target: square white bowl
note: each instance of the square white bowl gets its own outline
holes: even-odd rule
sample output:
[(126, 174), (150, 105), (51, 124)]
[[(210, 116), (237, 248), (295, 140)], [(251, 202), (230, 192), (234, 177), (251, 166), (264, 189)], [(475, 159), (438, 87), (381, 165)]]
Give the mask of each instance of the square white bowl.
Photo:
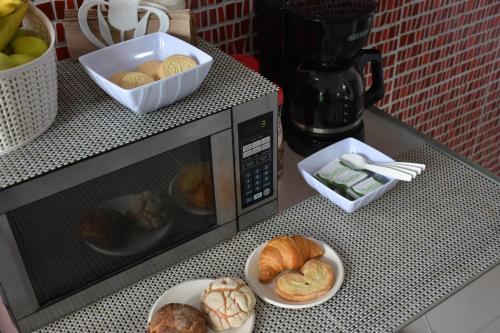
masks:
[[(179, 39), (165, 33), (157, 32), (116, 44), (93, 52), (80, 57), (79, 61), (94, 82), (113, 98), (136, 113), (147, 113), (173, 103), (193, 93), (201, 84), (209, 72), (213, 62), (212, 57), (199, 49)], [(166, 78), (132, 89), (124, 89), (108, 80), (113, 74), (122, 71), (132, 71), (144, 62), (152, 60), (162, 60), (174, 54), (182, 54), (195, 58), (199, 65), (194, 68), (171, 77)]]
[(315, 178), (314, 174), (327, 164), (347, 153), (354, 153), (359, 154), (376, 163), (391, 162), (395, 161), (379, 151), (360, 141), (353, 138), (348, 138), (331, 145), (306, 158), (298, 163), (298, 169), (308, 185), (315, 189), (318, 193), (346, 211), (350, 213), (370, 203), (378, 198), (396, 185), (397, 180), (392, 179), (377, 189), (355, 200), (350, 200), (337, 193), (333, 190)]

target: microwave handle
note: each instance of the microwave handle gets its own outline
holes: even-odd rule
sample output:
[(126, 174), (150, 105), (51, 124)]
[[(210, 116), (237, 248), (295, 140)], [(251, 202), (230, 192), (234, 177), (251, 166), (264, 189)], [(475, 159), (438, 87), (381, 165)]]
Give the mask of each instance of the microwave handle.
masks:
[(212, 163), (213, 181), (217, 223), (219, 225), (221, 225), (236, 220), (235, 181), (235, 177), (233, 157), (232, 131), (229, 129), (211, 136)]

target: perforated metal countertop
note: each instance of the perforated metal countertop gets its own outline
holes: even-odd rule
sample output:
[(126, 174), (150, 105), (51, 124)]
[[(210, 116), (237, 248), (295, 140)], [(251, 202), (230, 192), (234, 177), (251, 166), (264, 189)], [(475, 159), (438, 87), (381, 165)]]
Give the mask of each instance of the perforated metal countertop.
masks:
[(215, 59), (211, 70), (201, 87), (191, 95), (179, 102), (152, 113), (138, 116), (111, 98), (92, 81), (77, 62), (66, 60), (58, 62), (58, 117), (47, 132), (26, 146), (0, 157), (0, 190), (96, 155), (216, 113), (253, 99), (277, 91), (277, 87), (257, 73), (248, 69), (209, 43), (199, 40), (199, 47)]
[(320, 196), (316, 196), (266, 220), (207, 250), (48, 325), (36, 331), (40, 333), (59, 332), (145, 332), (148, 311), (158, 297), (167, 289), (184, 281), (202, 278), (214, 278), (223, 275), (243, 277), (245, 261), (254, 248), (271, 238), (281, 234), (303, 234), (325, 241), (337, 251), (343, 260), (346, 276), (340, 291), (329, 301), (319, 306), (301, 310), (289, 310), (278, 308), (257, 300), (255, 332), (391, 332), (406, 322), (500, 261), (500, 184), (428, 145), (423, 145), (403, 155), (400, 159), (424, 163), (429, 167), (412, 183), (400, 182), (395, 188), (373, 203), (352, 214), (347, 214)]

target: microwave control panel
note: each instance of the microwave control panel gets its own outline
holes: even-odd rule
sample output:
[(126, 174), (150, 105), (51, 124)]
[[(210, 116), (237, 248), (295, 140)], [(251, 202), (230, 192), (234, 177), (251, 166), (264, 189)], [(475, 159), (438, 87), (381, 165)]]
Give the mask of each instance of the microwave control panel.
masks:
[(245, 208), (269, 197), (274, 193), (273, 182), (273, 116), (272, 111), (261, 116), (243, 122), (238, 125), (240, 165), (240, 176), (241, 198), (242, 208)]

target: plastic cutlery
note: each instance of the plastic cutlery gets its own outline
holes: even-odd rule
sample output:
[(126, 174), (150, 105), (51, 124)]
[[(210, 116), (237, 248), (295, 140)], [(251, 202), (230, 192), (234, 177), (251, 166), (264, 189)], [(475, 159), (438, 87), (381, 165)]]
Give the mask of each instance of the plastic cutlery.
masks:
[(358, 170), (365, 169), (390, 178), (406, 181), (412, 181), (412, 174), (408, 173), (407, 171), (403, 171), (388, 167), (367, 163), (364, 157), (360, 155), (356, 154), (345, 154), (341, 156), (341, 160), (345, 163), (350, 167)]
[[(418, 169), (419, 171), (412, 170), (405, 167), (400, 167), (393, 165), (389, 165), (387, 166), (383, 166), (385, 167), (397, 170), (408, 173), (409, 174), (414, 178), (419, 174), (421, 169)], [(375, 165), (377, 165), (376, 163)]]
[(384, 166), (395, 166), (408, 168), (412, 170), (417, 171), (416, 169), (423, 170), (425, 170), (425, 166), (424, 164), (405, 162), (392, 162), (388, 163), (372, 163), (374, 164)]

